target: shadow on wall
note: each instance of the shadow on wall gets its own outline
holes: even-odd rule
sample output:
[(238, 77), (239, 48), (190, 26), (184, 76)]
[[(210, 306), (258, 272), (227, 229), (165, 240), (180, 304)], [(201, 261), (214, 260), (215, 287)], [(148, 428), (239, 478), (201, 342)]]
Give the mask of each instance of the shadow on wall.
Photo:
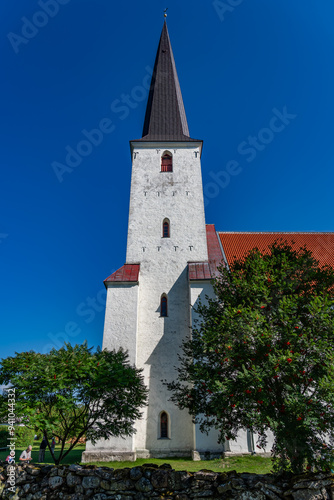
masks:
[[(149, 385), (149, 397), (147, 413), (146, 436), (145, 448), (151, 452), (152, 456), (191, 456), (194, 448), (194, 426), (192, 418), (186, 410), (180, 410), (169, 400), (170, 394), (168, 390), (162, 383), (164, 379), (171, 381), (176, 379), (177, 375), (176, 368), (179, 364), (178, 354), (180, 353), (182, 341), (190, 336), (190, 317), (191, 311), (190, 306), (191, 300), (189, 290), (188, 271), (186, 267), (170, 290), (166, 290), (167, 304), (167, 317), (160, 316), (159, 320), (163, 322), (163, 334), (146, 362), (150, 368)], [(231, 451), (228, 440), (223, 446), (217, 444), (218, 431), (214, 429), (207, 436), (196, 432), (196, 446), (200, 447), (201, 451), (212, 449), (212, 453)], [(254, 451), (254, 441), (252, 435), (247, 431), (247, 443), (243, 442), (243, 449), (250, 452)], [(194, 307), (198, 304), (199, 298), (204, 302), (207, 291), (205, 288), (197, 300)], [(165, 417), (163, 413), (167, 414), (167, 423), (162, 421)], [(160, 314), (160, 307), (158, 303), (156, 312)]]
[[(147, 418), (146, 449), (151, 451), (164, 452), (180, 453), (180, 456), (191, 456), (193, 445), (193, 426), (191, 417), (185, 410), (181, 411), (169, 400), (170, 394), (168, 390), (162, 383), (163, 378), (169, 381), (178, 377), (175, 367), (179, 365), (178, 355), (182, 341), (189, 337), (190, 311), (189, 305), (190, 301), (188, 281), (188, 271), (186, 267), (170, 290), (166, 291), (168, 302), (167, 318), (162, 316), (158, 319), (164, 322), (163, 334), (152, 353), (146, 362), (150, 366), (149, 401)], [(162, 412), (166, 412), (169, 420), (167, 425), (168, 435), (164, 438), (164, 432), (161, 428), (160, 419)]]

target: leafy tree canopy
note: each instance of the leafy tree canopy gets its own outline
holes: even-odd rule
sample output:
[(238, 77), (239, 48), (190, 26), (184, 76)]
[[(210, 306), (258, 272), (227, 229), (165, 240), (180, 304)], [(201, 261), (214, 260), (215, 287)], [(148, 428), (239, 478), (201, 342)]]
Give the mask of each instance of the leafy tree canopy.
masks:
[(192, 340), (184, 342), (177, 382), (166, 383), (172, 393), (172, 400), (181, 408), (187, 408), (204, 432), (213, 427), (220, 430), (220, 442), (236, 438), (239, 429), (248, 429), (259, 434), (258, 448), (266, 447), (266, 432), (271, 431), (274, 436), (273, 458), (275, 471), (288, 470), (298, 473), (306, 468), (320, 469), (330, 467), (334, 421), (334, 380), (333, 365), (334, 331), (334, 273), (330, 267), (321, 267), (306, 248), (295, 250), (284, 241), (273, 243), (266, 254), (254, 248), (243, 260), (235, 261), (229, 271), (223, 266), (214, 284), (216, 298), (198, 306), (201, 320), (193, 330)]
[[(10, 384), (15, 391), (15, 414), (27, 426), (43, 433), (47, 439), (50, 450), (50, 436), (57, 436), (61, 443), (61, 453), (54, 463), (59, 463), (73, 448), (83, 436), (94, 443), (99, 439), (107, 439), (113, 436), (126, 436), (134, 433), (134, 421), (141, 417), (140, 408), (146, 404), (147, 392), (140, 370), (129, 364), (127, 353), (122, 350), (117, 351), (97, 350), (94, 354), (87, 344), (72, 346), (68, 343), (59, 350), (54, 349), (48, 354), (40, 354), (33, 351), (20, 353), (2, 360), (0, 364), (0, 384)], [(0, 399), (0, 419), (7, 422), (8, 401), (5, 393)], [(72, 439), (69, 449), (65, 449), (65, 443)]]

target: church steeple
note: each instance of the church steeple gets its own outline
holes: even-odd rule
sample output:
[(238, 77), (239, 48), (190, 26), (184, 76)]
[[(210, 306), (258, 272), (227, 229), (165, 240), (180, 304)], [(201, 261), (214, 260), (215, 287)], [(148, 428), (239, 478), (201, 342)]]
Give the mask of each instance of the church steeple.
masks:
[[(118, 349), (122, 347), (128, 351), (130, 363), (143, 371), (143, 376), (150, 393), (148, 405), (143, 410), (143, 416), (135, 423), (136, 433), (125, 438), (112, 437), (95, 445), (89, 443), (83, 459), (90, 461), (99, 454), (103, 460), (122, 456), (127, 460), (150, 456), (191, 456), (195, 446), (200, 450), (217, 450), (221, 454), (221, 445), (217, 443), (217, 437), (213, 436), (213, 446), (205, 435), (201, 441), (200, 434), (193, 425), (191, 415), (174, 405), (166, 388), (161, 381), (161, 373), (167, 380), (174, 380), (179, 363), (179, 347), (187, 339), (195, 319), (197, 302), (199, 298), (204, 302), (206, 295), (213, 296), (210, 270), (219, 259), (216, 255), (209, 260), (205, 221), (201, 166), (202, 141), (190, 138), (183, 102), (167, 28), (165, 23), (162, 30), (149, 93), (142, 139), (130, 141), (132, 165), (126, 260), (124, 266), (106, 279), (107, 297), (103, 349)], [(213, 226), (207, 240), (213, 241), (216, 236)], [(220, 248), (217, 240), (217, 253)]]
[(148, 100), (143, 130), (143, 135), (141, 141), (195, 141), (189, 137), (189, 131), (183, 101), (174, 58), (171, 45), (166, 22), (165, 20), (162, 31), (156, 57)]

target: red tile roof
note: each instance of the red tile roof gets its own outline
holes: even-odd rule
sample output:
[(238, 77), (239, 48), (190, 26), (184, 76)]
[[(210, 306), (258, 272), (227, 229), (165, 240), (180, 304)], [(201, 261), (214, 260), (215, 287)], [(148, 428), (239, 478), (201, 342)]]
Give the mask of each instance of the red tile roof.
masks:
[(138, 282), (140, 268), (140, 264), (126, 264), (112, 274), (105, 280), (104, 281), (105, 285), (108, 282)]
[(219, 232), (220, 239), (228, 264), (232, 264), (233, 260), (242, 258), (248, 251), (256, 247), (261, 251), (268, 251), (268, 246), (277, 240), (281, 239), (288, 242), (296, 249), (306, 245), (307, 249), (312, 252), (314, 257), (319, 261), (321, 265), (327, 264), (334, 267), (334, 233), (265, 233)]
[(209, 260), (206, 262), (192, 262), (188, 263), (189, 280), (209, 280), (216, 276), (218, 272), (217, 268), (221, 263), (223, 256), (220, 245), (214, 225), (210, 224), (211, 225), (206, 225), (207, 245), (208, 251), (208, 256)]

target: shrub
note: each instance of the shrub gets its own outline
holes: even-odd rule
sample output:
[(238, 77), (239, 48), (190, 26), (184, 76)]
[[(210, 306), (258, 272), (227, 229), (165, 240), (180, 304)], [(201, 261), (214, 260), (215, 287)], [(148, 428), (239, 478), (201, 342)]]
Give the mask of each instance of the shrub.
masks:
[(36, 433), (35, 432), (35, 431), (25, 426), (16, 426), (15, 429), (16, 444), (17, 447), (22, 447), (26, 448), (29, 444), (33, 445), (34, 437)]

